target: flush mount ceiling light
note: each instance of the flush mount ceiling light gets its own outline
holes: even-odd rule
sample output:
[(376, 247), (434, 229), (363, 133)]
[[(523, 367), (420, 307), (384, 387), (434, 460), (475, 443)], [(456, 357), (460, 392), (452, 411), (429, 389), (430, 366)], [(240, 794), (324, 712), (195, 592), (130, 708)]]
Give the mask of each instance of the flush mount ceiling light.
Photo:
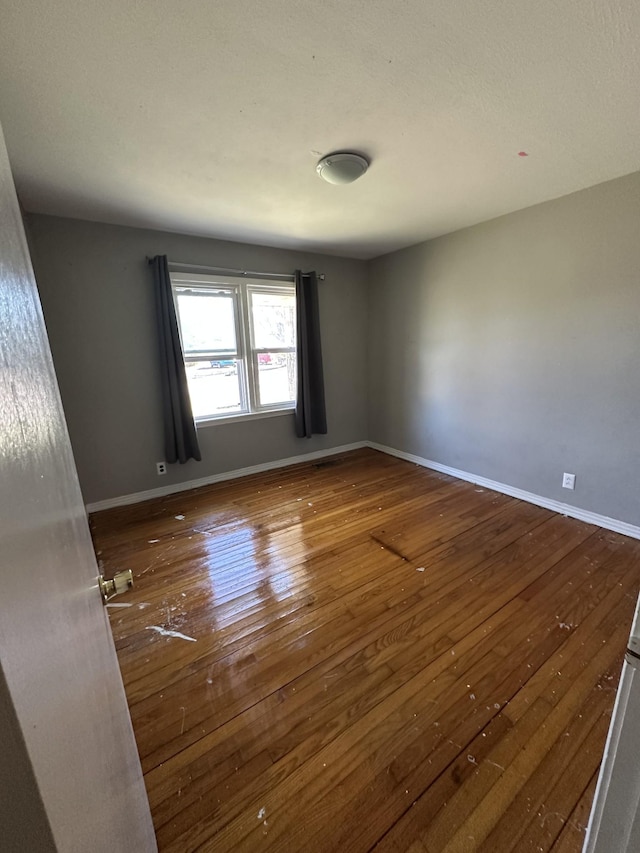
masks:
[(326, 181), (332, 184), (347, 184), (356, 180), (360, 177), (367, 171), (369, 163), (365, 158), (357, 154), (350, 152), (340, 152), (332, 154), (326, 156), (319, 161), (316, 167), (317, 174)]

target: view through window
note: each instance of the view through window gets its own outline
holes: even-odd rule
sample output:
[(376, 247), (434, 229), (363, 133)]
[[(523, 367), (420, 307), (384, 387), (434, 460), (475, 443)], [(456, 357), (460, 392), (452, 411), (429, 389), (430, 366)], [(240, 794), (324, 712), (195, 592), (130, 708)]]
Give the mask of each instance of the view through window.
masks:
[(172, 282), (194, 417), (200, 421), (245, 414), (254, 414), (291, 408), (295, 405), (296, 383), (296, 319), (295, 290), (292, 283), (244, 279), (236, 282), (205, 276), (190, 276), (173, 273)]

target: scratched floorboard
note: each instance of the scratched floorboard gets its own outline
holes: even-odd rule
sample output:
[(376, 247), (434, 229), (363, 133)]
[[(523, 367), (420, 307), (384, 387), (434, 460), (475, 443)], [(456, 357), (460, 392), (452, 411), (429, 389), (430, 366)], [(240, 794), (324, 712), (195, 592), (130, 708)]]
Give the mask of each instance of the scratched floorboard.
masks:
[(460, 853), (467, 851), (580, 851), (640, 580), (640, 543), (367, 449), (315, 464), (303, 464), (92, 516), (92, 531), (105, 574), (131, 567), (136, 585), (110, 614), (160, 848), (164, 851), (418, 851)]

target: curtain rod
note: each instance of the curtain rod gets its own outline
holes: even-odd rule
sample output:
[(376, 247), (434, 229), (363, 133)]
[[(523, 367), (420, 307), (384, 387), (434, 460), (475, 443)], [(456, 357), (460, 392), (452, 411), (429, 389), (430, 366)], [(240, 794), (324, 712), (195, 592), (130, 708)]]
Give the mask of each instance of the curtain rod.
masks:
[[(169, 261), (169, 267), (179, 267), (186, 270), (206, 272), (221, 274), (229, 274), (237, 276), (252, 277), (267, 279), (271, 278), (279, 280), (294, 280), (295, 276), (290, 273), (278, 273), (253, 271), (231, 268), (225, 268)], [(317, 274), (317, 278), (320, 282), (325, 280), (325, 273)], [(147, 256), (148, 263), (151, 263), (153, 259)]]

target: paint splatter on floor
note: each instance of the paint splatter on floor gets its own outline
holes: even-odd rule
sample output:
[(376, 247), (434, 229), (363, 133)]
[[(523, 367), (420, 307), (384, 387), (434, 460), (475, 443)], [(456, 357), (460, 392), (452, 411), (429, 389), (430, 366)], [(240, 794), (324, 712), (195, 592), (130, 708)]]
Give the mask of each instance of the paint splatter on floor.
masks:
[(154, 626), (147, 626), (145, 630), (152, 630), (163, 636), (177, 638), (193, 642), (197, 642), (197, 639), (186, 635), (180, 632), (166, 629), (160, 626), (152, 625)]

